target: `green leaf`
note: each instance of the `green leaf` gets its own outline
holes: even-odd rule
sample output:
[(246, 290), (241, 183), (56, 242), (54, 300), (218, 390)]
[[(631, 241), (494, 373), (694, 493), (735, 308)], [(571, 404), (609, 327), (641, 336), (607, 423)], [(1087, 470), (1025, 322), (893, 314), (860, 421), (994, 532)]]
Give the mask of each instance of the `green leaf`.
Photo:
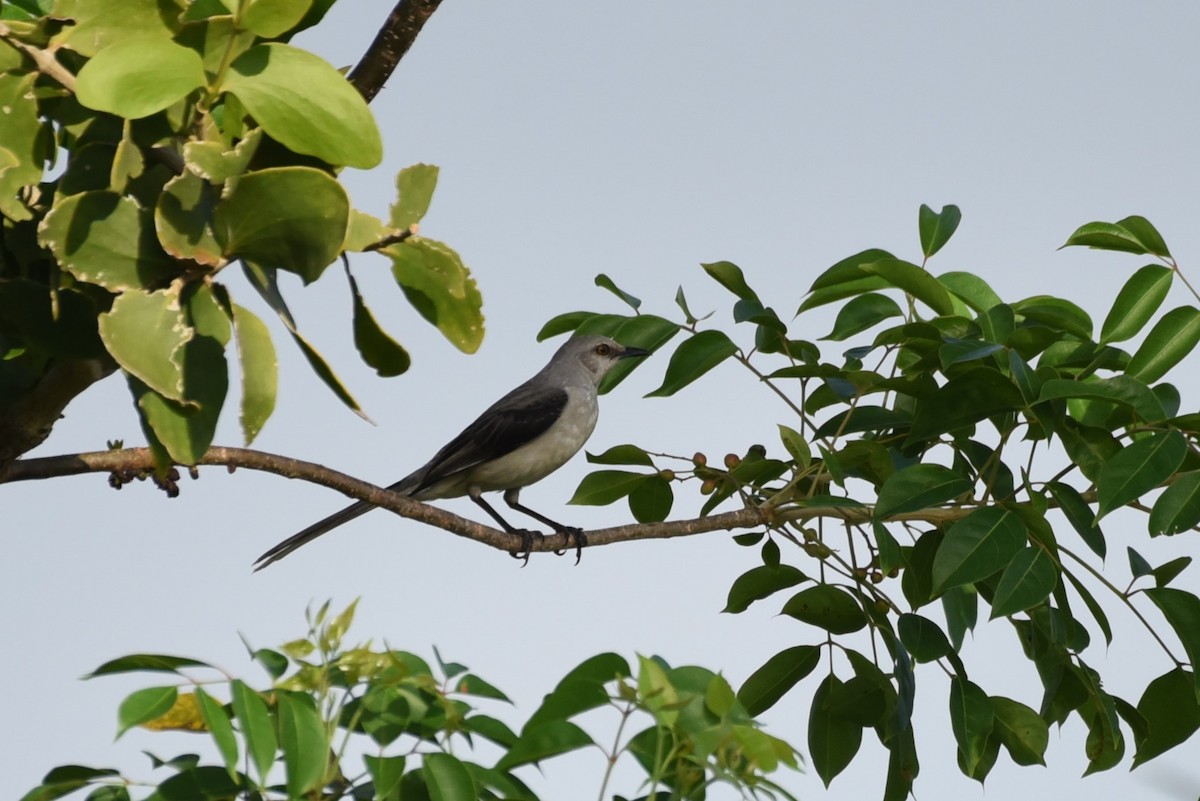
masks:
[(898, 543), (892, 534), (883, 524), (876, 522), (872, 524), (876, 542), (876, 546), (880, 561), (880, 570), (887, 572), (903, 566), (902, 552)]
[(833, 779), (849, 765), (861, 745), (862, 726), (836, 713), (834, 698), (838, 690), (845, 686), (835, 675), (829, 673), (821, 683), (814, 694), (809, 717), (808, 740), (810, 758), (817, 773), (827, 788)]
[[(1146, 594), (1158, 607), (1182, 644), (1192, 666), (1200, 664), (1200, 598), (1190, 592), (1168, 587), (1157, 587), (1145, 590)], [(1195, 698), (1200, 701), (1200, 674), (1193, 674)]]
[[(977, 320), (983, 339), (992, 344), (1002, 344), (1008, 342), (1015, 330), (1015, 313), (1011, 306), (1004, 304), (998, 304), (979, 314)], [(1009, 354), (1014, 354), (1019, 361), (1020, 355), (1010, 349)]]
[(898, 304), (890, 297), (876, 293), (867, 293), (854, 298), (844, 305), (839, 311), (832, 331), (821, 339), (828, 340), (841, 341), (868, 329), (890, 317), (903, 317), (903, 312)]
[(535, 763), (547, 758), (595, 744), (591, 737), (576, 724), (563, 720), (550, 720), (523, 732), (519, 741), (503, 755), (496, 764), (497, 769), (507, 771), (524, 764)]
[(190, 170), (168, 181), (159, 197), (154, 210), (154, 222), (160, 244), (165, 251), (176, 258), (192, 260), (209, 267), (217, 267), (222, 265), (222, 251), (212, 227), (213, 213), (219, 197), (219, 190)]
[(628, 495), (636, 489), (646, 477), (645, 474), (614, 470), (602, 470), (591, 473), (584, 478), (568, 503), (580, 505), (608, 505)]
[(191, 667), (212, 668), (209, 664), (195, 659), (157, 654), (134, 654), (108, 661), (81, 678), (86, 679), (128, 672), (166, 672), (183, 675), (179, 669)]
[(1150, 575), (1154, 576), (1157, 587), (1163, 587), (1167, 585), (1192, 563), (1192, 558), (1188, 556), (1182, 556), (1171, 560), (1150, 571)]
[(785, 603), (782, 613), (801, 621), (820, 628), (833, 634), (848, 634), (864, 628), (867, 624), (867, 619), (858, 601), (846, 591), (831, 585), (819, 584), (800, 591)]
[(1165, 433), (1156, 433), (1135, 442), (1121, 450), (1104, 464), (1096, 480), (1098, 500), (1097, 519), (1140, 498), (1166, 481), (1182, 463), (1187, 454), (1188, 446), (1184, 436), (1175, 429)]
[(487, 698), (511, 703), (510, 699), (499, 689), (477, 675), (468, 673), (454, 680), (454, 691), (465, 694), (483, 698)]
[(377, 125), (363, 98), (336, 69), (315, 54), (281, 43), (263, 43), (250, 48), (233, 62), (220, 89), (235, 94), (247, 111), (270, 136), (295, 152), (317, 157), (332, 165), (343, 165), (367, 169), (377, 166), (382, 157), (382, 143)]
[(310, 167), (290, 166), (265, 169), (243, 175), (217, 206), (214, 213), (214, 231), (226, 257), (247, 259), (265, 266), (297, 273), (307, 285), (316, 280), (341, 251), (349, 220), (349, 200), (342, 185), (323, 171)]
[[(868, 249), (841, 260), (823, 272), (813, 283), (809, 291), (813, 293), (838, 287), (846, 287), (855, 289), (849, 294), (857, 294), (860, 283), (864, 281), (875, 284), (872, 288), (880, 288), (881, 282), (863, 269), (864, 265), (887, 259), (894, 259), (892, 253), (879, 249)], [(807, 300), (797, 313), (809, 308)], [(840, 295), (845, 298), (851, 295)]]
[(1050, 557), (1041, 547), (1026, 547), (1014, 556), (1002, 574), (994, 594), (990, 619), (1010, 615), (1034, 606), (1043, 601), (1054, 590), (1058, 580), (1058, 570)]
[(265, 784), (276, 755), (277, 743), (275, 728), (266, 704), (260, 695), (241, 681), (236, 679), (230, 683), (232, 704), (242, 735), (246, 742), (247, 753), (258, 774), (261, 786)]
[(919, 232), (922, 251), (926, 259), (930, 258), (940, 250), (949, 240), (957, 228), (961, 220), (961, 211), (956, 205), (947, 205), (943, 207), (940, 213), (933, 211), (929, 206), (922, 204), (919, 211)]
[(636, 465), (653, 467), (653, 461), (646, 451), (637, 446), (630, 444), (623, 444), (612, 447), (597, 456), (586, 452), (586, 458), (589, 463), (611, 465)]
[(121, 703), (118, 710), (118, 738), (129, 729), (156, 719), (164, 715), (173, 707), (178, 696), (177, 687), (154, 687), (136, 691), (127, 696)]
[(86, 801), (130, 801), (131, 797), (128, 790), (125, 786), (115, 785), (102, 785), (95, 788), (87, 797)]
[(641, 305), (642, 301), (638, 298), (620, 289), (611, 278), (602, 273), (596, 276), (595, 281), (596, 286), (606, 289), (611, 292), (636, 311)]
[(246, 446), (254, 440), (274, 410), (278, 377), (278, 359), (268, 329), (261, 319), (243, 307), (233, 304), (232, 309), (237, 340), (242, 379), (241, 408), (240, 420)]
[(662, 385), (657, 389), (649, 393), (644, 397), (666, 397), (674, 394), (699, 378), (737, 352), (737, 347), (723, 331), (709, 330), (695, 334), (681, 344), (671, 356)]
[(1169, 256), (1166, 245), (1161, 236), (1145, 218), (1138, 216), (1130, 216), (1116, 223), (1094, 222), (1083, 225), (1072, 234), (1062, 247), (1073, 246), (1084, 246), (1096, 249), (1142, 254)]
[(1186, 741), (1200, 728), (1200, 706), (1194, 693), (1195, 681), (1192, 673), (1178, 667), (1148, 683), (1137, 705), (1137, 711), (1145, 718), (1149, 733), (1138, 741), (1132, 767), (1135, 768)]
[(1088, 589), (1069, 571), (1064, 570), (1062, 574), (1072, 586), (1082, 599), (1102, 631), (1108, 646), (1112, 644), (1113, 635), (1110, 624), (1103, 608)]
[(1131, 546), (1127, 546), (1127, 555), (1132, 575), (1136, 579), (1150, 574), (1153, 569), (1147, 560)]
[(486, 715), (472, 715), (464, 720), (464, 724), (467, 730), (474, 734), (477, 734), (503, 747), (509, 747), (517, 741), (518, 737), (504, 722)]
[(1154, 503), (1149, 517), (1148, 528), (1151, 536), (1166, 535), (1173, 535), (1192, 528), (1200, 523), (1200, 471), (1192, 471), (1179, 474)]
[(178, 402), (153, 391), (136, 378), (129, 376), (130, 388), (142, 417), (144, 430), (149, 429), (148, 438), (161, 444), (175, 463), (195, 465), (211, 445), (228, 387), (228, 370), (222, 345), (210, 337), (195, 336), (182, 347), (183, 402)]
[(776, 654), (748, 677), (738, 692), (738, 699), (750, 715), (757, 716), (769, 709), (801, 680), (812, 672), (819, 663), (821, 649), (817, 646), (801, 645), (786, 649)]
[(1022, 703), (1000, 696), (991, 696), (989, 699), (994, 716), (994, 731), (1015, 763), (1022, 766), (1037, 765), (1045, 765), (1044, 756), (1048, 744), (1049, 728), (1045, 720), (1032, 709)]
[(347, 275), (351, 289), (353, 304), (353, 321), (355, 345), (366, 364), (374, 369), (382, 377), (392, 377), (402, 374), (408, 370), (411, 360), (407, 351), (382, 329), (365, 303), (354, 278), (347, 269)]
[(1125, 341), (1136, 335), (1150, 319), (1165, 299), (1172, 284), (1173, 272), (1165, 267), (1153, 264), (1142, 267), (1129, 278), (1121, 289), (1101, 327), (1100, 344)]
[(1047, 486), (1055, 500), (1072, 526), (1092, 551), (1103, 560), (1106, 555), (1106, 543), (1104, 535), (1098, 524), (1089, 504), (1075, 488), (1061, 482), (1049, 482)]
[(144, 173), (145, 164), (140, 147), (131, 139), (131, 127), (127, 122), (123, 138), (116, 146), (109, 178), (109, 182), (113, 191), (124, 194), (130, 187), (130, 182)]
[(891, 285), (904, 291), (924, 303), (939, 314), (952, 314), (954, 310), (953, 302), (948, 292), (934, 277), (921, 267), (898, 259), (886, 259), (861, 265), (863, 272), (881, 277)]
[(804, 573), (795, 567), (784, 564), (758, 566), (739, 576), (730, 587), (726, 605), (722, 612), (731, 613), (740, 613), (749, 607), (752, 603), (766, 598), (779, 591), (796, 585), (808, 579)]
[(940, 598), (947, 625), (947, 631), (956, 652), (962, 648), (966, 632), (973, 630), (977, 622), (978, 612), (978, 595), (974, 587), (969, 585), (949, 588)]
[(375, 797), (379, 799), (387, 799), (396, 791), (404, 774), (406, 760), (405, 756), (377, 756), (369, 754), (364, 754), (363, 759), (372, 780), (375, 792)]
[(1155, 382), (1195, 349), (1200, 340), (1200, 310), (1190, 306), (1181, 306), (1166, 313), (1153, 327), (1130, 359), (1126, 372), (1127, 376), (1149, 383)]
[(582, 311), (563, 313), (556, 316), (545, 323), (536, 336), (536, 340), (540, 342), (555, 336), (574, 331), (584, 322), (594, 317), (601, 317), (597, 313)]
[(783, 424), (777, 424), (782, 444), (799, 467), (807, 468), (811, 462), (811, 449), (806, 439), (795, 430)]
[(728, 261), (722, 261), (701, 265), (707, 274), (735, 295), (742, 300), (759, 301), (757, 294), (748, 285), (740, 268)]
[(201, 688), (196, 687), (195, 696), (201, 716), (216, 745), (231, 779), (237, 780), (239, 754), (236, 737), (229, 717), (224, 708)]
[(887, 478), (879, 491), (874, 516), (877, 521), (897, 515), (939, 506), (972, 490), (972, 482), (954, 471), (936, 464), (917, 464), (897, 471)]
[(955, 365), (984, 359), (1004, 350), (1004, 346), (991, 342), (982, 342), (975, 340), (962, 340), (945, 343), (938, 350), (939, 361), (944, 371)]
[(644, 478), (628, 495), (630, 511), (639, 523), (663, 522), (670, 513), (673, 503), (672, 483), (656, 474)]
[(167, 108), (205, 84), (203, 64), (198, 52), (157, 36), (135, 36), (121, 39), (104, 48), (83, 65), (77, 76), (76, 95), (82, 106), (131, 119), (140, 119)]
[(327, 768), (329, 757), (329, 740), (323, 723), (312, 696), (303, 693), (275, 690), (279, 726), (280, 740), (287, 772), (287, 784), (289, 797), (299, 798), (322, 784)]
[(161, 248), (154, 230), (151, 211), (141, 208), (134, 199), (105, 191), (94, 191), (56, 198), (54, 206), (39, 226), (39, 242), (54, 254), (61, 266), (80, 280), (101, 286), (113, 292), (164, 286), (178, 274), (174, 265)]
[(921, 615), (906, 613), (898, 617), (897, 628), (900, 639), (908, 653), (918, 662), (931, 662), (946, 656), (953, 650), (948, 638), (937, 624)]
[(1047, 295), (1039, 295), (1022, 300), (1012, 304), (1014, 311), (1028, 320), (1043, 324), (1057, 331), (1071, 334), (1088, 341), (1092, 334), (1093, 324), (1089, 315), (1079, 306), (1065, 299)]
[[(136, 35), (153, 35), (163, 38), (170, 38), (178, 29), (178, 12), (174, 15), (164, 13), (160, 0), (125, 0), (119, 3), (87, 2), (70, 4), (71, 14), (76, 24), (64, 29), (63, 43), (68, 43), (71, 48), (86, 56), (93, 56), (102, 48), (112, 42)], [(56, 8), (61, 8), (62, 4), (56, 3)]]
[(1151, 254), (1163, 257), (1170, 257), (1170, 253), (1162, 236), (1152, 224), (1145, 218), (1137, 215), (1133, 215), (1122, 219), (1117, 224), (1130, 234)]
[(108, 351), (125, 371), (135, 376), (160, 395), (178, 401), (185, 401), (184, 368), (184, 347), (195, 337), (195, 332), (188, 323), (177, 291), (144, 292), (129, 289), (115, 299), (110, 310), (99, 315), (99, 333)]
[(974, 777), (984, 756), (988, 738), (994, 727), (994, 715), (991, 702), (983, 690), (967, 679), (959, 677), (951, 682), (950, 703), (951, 726), (957, 743), (960, 762), (967, 776)]
[(963, 301), (978, 314), (982, 314), (995, 307), (1003, 304), (1002, 298), (980, 277), (971, 273), (959, 271), (951, 271), (938, 276), (938, 281), (948, 290)]
[(276, 38), (296, 27), (306, 15), (313, 4), (312, 0), (242, 0), (237, 18), (240, 27), (247, 29), (264, 38)]
[(658, 657), (649, 658), (638, 655), (639, 670), (636, 681), (638, 697), (646, 709), (655, 719), (658, 724), (673, 727), (678, 721), (681, 707), (679, 690), (673, 684), (666, 663)]
[(26, 203), (22, 187), (36, 184), (41, 180), (48, 145), (43, 130), (38, 101), (33, 90), (34, 82), (40, 76), (35, 70), (23, 74), (16, 72), (0, 72), (0, 107), (7, 110), (0, 118), (0, 182), (0, 213), (14, 221), (30, 220), (33, 215)]
[(1003, 569), (1026, 544), (1026, 531), (1018, 516), (1010, 511), (997, 507), (985, 507), (972, 512), (949, 527), (944, 538), (935, 555), (932, 566), (933, 590), (935, 594), (951, 587), (980, 581)]
[(393, 227), (403, 231), (420, 222), (428, 211), (440, 172), (436, 165), (416, 164), (399, 171), (396, 177), (397, 200), (390, 208), (390, 222)]
[(996, 414), (1024, 408), (1025, 402), (1017, 386), (997, 371), (988, 368), (980, 367), (956, 375), (937, 391), (918, 400), (913, 415), (912, 423), (906, 445), (926, 442), (940, 435), (978, 422)]
[(184, 144), (183, 153), (186, 165), (189, 171), (213, 184), (220, 184), (245, 172), (262, 139), (263, 133), (262, 128), (254, 128), (246, 133), (233, 149), (227, 149), (220, 141), (190, 141)]
[(456, 251), (440, 242), (415, 236), (380, 250), (391, 259), (393, 276), (414, 308), (429, 322), (436, 326), (443, 336), (462, 352), (475, 353), (482, 341), (484, 330), (484, 319), (482, 313), (482, 299), (475, 281)]
[(478, 797), (478, 791), (470, 774), (462, 762), (447, 753), (434, 753), (426, 755), (423, 759), (424, 776), (432, 801), (475, 801)]
[(168, 801), (224, 801), (233, 797), (243, 789), (224, 769), (216, 766), (199, 766), (188, 768), (168, 778), (160, 784), (152, 797)]
[(1161, 402), (1143, 381), (1124, 375), (1118, 375), (1111, 378), (1101, 379), (1093, 377), (1083, 381), (1054, 378), (1043, 382), (1038, 397), (1038, 403), (1063, 398), (1081, 398), (1110, 401), (1132, 409), (1145, 422), (1155, 422), (1164, 419), (1166, 414)]
[(884, 792), (882, 801), (906, 801), (911, 797), (913, 784), (919, 772), (919, 763), (912, 726), (907, 726), (901, 732), (885, 744), (890, 752)]
[(737, 698), (732, 688), (726, 679), (721, 674), (712, 677), (705, 692), (705, 707), (714, 714), (723, 719), (727, 719), (732, 714), (737, 714)]

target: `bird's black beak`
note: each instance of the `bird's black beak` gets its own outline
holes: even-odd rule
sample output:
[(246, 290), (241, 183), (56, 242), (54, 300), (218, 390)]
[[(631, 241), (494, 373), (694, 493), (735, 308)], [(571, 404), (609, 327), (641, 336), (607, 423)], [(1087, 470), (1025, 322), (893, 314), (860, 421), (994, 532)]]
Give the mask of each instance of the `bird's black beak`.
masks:
[(639, 357), (643, 357), (649, 355), (650, 351), (641, 348), (633, 347), (624, 347), (618, 358), (623, 359)]

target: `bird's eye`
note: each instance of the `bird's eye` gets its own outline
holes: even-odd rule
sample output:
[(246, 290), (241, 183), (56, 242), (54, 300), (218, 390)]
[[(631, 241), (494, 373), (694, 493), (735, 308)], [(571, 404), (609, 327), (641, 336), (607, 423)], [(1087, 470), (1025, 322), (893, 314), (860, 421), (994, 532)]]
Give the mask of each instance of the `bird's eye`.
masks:
[(595, 353), (600, 356), (609, 356), (612, 350), (610, 346), (605, 343), (600, 343), (595, 349)]

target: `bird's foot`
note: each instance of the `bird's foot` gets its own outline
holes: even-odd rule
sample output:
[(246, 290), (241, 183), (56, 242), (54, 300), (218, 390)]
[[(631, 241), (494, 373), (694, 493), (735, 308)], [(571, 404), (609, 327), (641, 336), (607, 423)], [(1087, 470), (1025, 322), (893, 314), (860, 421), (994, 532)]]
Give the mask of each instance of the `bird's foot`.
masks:
[(565, 538), (565, 545), (564, 549), (555, 551), (555, 554), (560, 556), (566, 553), (572, 546), (572, 540), (576, 551), (576, 565), (580, 564), (582, 548), (587, 545), (587, 537), (585, 532), (581, 528), (565, 526), (557, 529), (557, 533), (563, 534)]
[(544, 536), (541, 532), (525, 529), (513, 529), (508, 532), (520, 539), (520, 547), (516, 550), (508, 552), (513, 558), (523, 560), (522, 568), (528, 563), (532, 550), (535, 541), (540, 544), (543, 540)]

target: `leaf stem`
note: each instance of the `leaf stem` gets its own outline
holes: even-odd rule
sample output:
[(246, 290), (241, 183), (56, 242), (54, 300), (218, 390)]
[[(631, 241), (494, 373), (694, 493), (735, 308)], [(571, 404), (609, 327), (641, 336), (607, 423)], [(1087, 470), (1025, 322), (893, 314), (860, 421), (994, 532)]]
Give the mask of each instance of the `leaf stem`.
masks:
[(1123, 592), (1109, 581), (1098, 571), (1071, 550), (1060, 545), (1058, 551), (1069, 556), (1112, 593), (1118, 597), (1150, 634), (1166, 654), (1179, 668), (1186, 664), (1175, 656), (1164, 641), (1132, 602), (1127, 594)]

